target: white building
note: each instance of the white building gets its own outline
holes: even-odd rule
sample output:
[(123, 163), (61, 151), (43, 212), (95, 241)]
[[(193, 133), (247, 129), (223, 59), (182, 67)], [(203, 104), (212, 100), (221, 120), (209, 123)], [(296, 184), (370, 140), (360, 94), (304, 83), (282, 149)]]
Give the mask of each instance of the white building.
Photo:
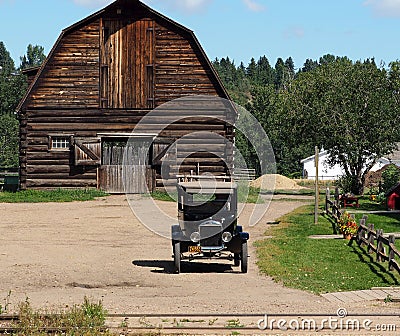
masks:
[[(336, 180), (341, 176), (345, 175), (343, 168), (339, 165), (330, 166), (327, 161), (328, 161), (328, 153), (326, 150), (322, 150), (319, 154), (319, 180)], [(309, 157), (300, 161), (303, 165), (303, 178), (308, 179), (315, 180), (316, 173), (315, 160), (315, 155)], [(391, 158), (380, 158), (370, 171), (376, 171), (388, 164), (393, 163), (397, 164), (399, 162), (393, 162), (396, 160), (391, 160)]]

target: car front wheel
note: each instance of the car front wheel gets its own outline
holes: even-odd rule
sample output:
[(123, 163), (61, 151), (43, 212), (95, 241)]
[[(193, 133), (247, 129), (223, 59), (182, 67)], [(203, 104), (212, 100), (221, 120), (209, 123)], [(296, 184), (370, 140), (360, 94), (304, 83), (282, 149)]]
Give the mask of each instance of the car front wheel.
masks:
[(243, 273), (247, 273), (248, 269), (248, 250), (247, 241), (243, 241), (245, 242), (242, 242), (241, 257), (241, 272)]
[(174, 264), (176, 273), (178, 273), (178, 275), (181, 271), (181, 255), (180, 242), (174, 242), (173, 248), (174, 256)]

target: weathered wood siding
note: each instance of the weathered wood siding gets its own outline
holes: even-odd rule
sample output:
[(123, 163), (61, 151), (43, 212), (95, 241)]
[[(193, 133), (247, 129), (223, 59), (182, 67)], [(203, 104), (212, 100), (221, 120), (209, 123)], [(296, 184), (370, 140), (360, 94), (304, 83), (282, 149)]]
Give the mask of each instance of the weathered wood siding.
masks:
[(81, 108), (98, 107), (99, 103), (99, 39), (100, 35), (99, 24), (99, 20), (95, 21), (64, 36), (61, 40), (33, 89), (29, 97), (29, 107), (34, 108)]
[(155, 97), (157, 106), (177, 98), (187, 95), (195, 95), (193, 94), (220, 96), (222, 95), (221, 89), (218, 89), (219, 85), (212, 74), (211, 70), (194, 41), (188, 38), (184, 33), (165, 25), (157, 24), (156, 31), (156, 54)]
[[(172, 100), (187, 95), (209, 95), (227, 98), (226, 94), (196, 40), (190, 31), (149, 9), (138, 1), (118, 0), (107, 8), (65, 30), (56, 44), (20, 107), (20, 144), (21, 188), (86, 187), (99, 187), (102, 181), (112, 181), (103, 174), (108, 169), (101, 169), (100, 146), (101, 134), (130, 133), (141, 119), (152, 109)], [(212, 131), (230, 140), (234, 137), (233, 127), (228, 125), (224, 121), (206, 117), (199, 111), (185, 108), (171, 112), (187, 117), (171, 125), (160, 134), (160, 138), (175, 140), (194, 131)], [(203, 153), (198, 153), (191, 156), (184, 165), (185, 172), (200, 166), (203, 171), (220, 173), (226, 170), (219, 158)], [(51, 150), (50, 138), (57, 135), (71, 136), (71, 147), (66, 150)], [(230, 161), (233, 156), (231, 147), (220, 148), (221, 156)], [(224, 110), (215, 110), (215, 117), (228, 119)], [(215, 144), (204, 142), (204, 148), (213, 148)], [(80, 139), (81, 147), (74, 144), (75, 139)], [(156, 176), (154, 172), (146, 176)], [(159, 170), (157, 163), (153, 168)]]
[(102, 19), (101, 50), (101, 85), (102, 87), (101, 106), (105, 108), (154, 108), (154, 21), (150, 19), (142, 19), (134, 21), (128, 19), (122, 20), (112, 19)]

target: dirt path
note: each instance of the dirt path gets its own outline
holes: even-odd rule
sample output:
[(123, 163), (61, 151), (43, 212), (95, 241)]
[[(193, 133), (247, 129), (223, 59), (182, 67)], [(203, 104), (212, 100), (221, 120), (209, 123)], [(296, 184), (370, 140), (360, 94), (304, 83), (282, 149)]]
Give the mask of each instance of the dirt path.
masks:
[[(287, 288), (273, 282), (271, 278), (259, 274), (255, 262), (254, 247), (250, 248), (249, 274), (241, 274), (238, 269), (231, 266), (232, 262), (206, 263), (192, 263), (183, 274), (173, 274), (170, 241), (154, 234), (143, 227), (133, 215), (124, 196), (112, 196), (85, 203), (43, 204), (0, 204), (0, 266), (0, 301), (12, 290), (11, 302), (15, 304), (28, 296), (34, 305), (39, 307), (52, 306), (62, 307), (83, 301), (85, 295), (97, 300), (101, 299), (110, 313), (261, 313), (320, 313), (321, 309), (334, 313), (338, 307), (319, 296)], [(300, 206), (302, 202), (274, 201), (259, 225), (250, 229), (252, 242), (264, 232), (268, 221), (272, 221)], [(159, 202), (171, 215), (176, 213), (175, 203)], [(360, 304), (346, 308), (364, 310), (367, 306)]]

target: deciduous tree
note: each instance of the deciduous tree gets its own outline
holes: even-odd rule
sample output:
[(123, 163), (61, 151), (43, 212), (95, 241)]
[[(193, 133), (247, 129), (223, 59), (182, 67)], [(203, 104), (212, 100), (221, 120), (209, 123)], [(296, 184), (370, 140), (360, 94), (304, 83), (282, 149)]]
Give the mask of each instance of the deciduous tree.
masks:
[(373, 61), (358, 62), (354, 63), (346, 58), (338, 58), (334, 61), (329, 57), (329, 61), (311, 71), (304, 73), (300, 73), (297, 79), (293, 81), (288, 91), (289, 101), (286, 120), (296, 141), (317, 145), (323, 145), (329, 152), (331, 164), (341, 164), (346, 176), (352, 181), (351, 189), (354, 194), (362, 194), (366, 175), (379, 158), (388, 154), (393, 151), (399, 138), (397, 127), (400, 121), (399, 105), (396, 99), (396, 93), (391, 85), (398, 75), (392, 72), (394, 77), (391, 81), (386, 70), (378, 68)]

